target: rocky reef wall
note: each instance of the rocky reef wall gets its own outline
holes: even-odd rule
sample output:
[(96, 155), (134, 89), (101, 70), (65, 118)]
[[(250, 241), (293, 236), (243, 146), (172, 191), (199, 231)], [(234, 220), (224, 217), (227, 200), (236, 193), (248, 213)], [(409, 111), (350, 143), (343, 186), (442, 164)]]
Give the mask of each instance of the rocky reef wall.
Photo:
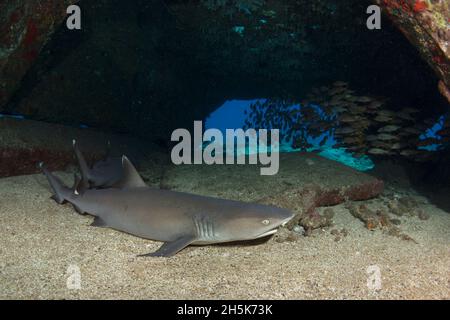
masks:
[(77, 0), (66, 0), (58, 1), (48, 0), (38, 1), (16, 0), (5, 0), (0, 2), (0, 110), (6, 104), (19, 85), (23, 77), (36, 60), (41, 50), (64, 19), (66, 15), (66, 10), (69, 5), (77, 2)]
[(419, 51), (424, 60), (428, 62), (440, 79), (438, 87), (442, 95), (450, 102), (450, 1), (444, 0), (376, 0), (376, 3), (382, 6), (385, 12), (394, 22), (399, 29), (411, 42)]

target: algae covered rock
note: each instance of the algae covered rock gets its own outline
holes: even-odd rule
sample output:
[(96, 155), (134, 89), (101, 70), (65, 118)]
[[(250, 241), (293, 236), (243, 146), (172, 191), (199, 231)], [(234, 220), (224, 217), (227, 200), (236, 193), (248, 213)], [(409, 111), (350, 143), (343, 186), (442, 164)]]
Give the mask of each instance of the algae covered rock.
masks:
[(446, 0), (376, 0), (377, 3), (383, 7), (385, 11), (402, 32), (420, 52), (422, 56), (434, 70), (441, 80), (439, 83), (439, 91), (450, 101), (450, 96), (449, 92), (450, 84), (450, 29), (449, 25), (450, 17), (450, 2)]
[(6, 103), (18, 86), (24, 75), (36, 60), (41, 50), (64, 19), (66, 15), (66, 10), (69, 5), (77, 2), (78, 0), (62, 0), (57, 1), (49, 0), (38, 1), (16, 0), (5, 0), (0, 2), (0, 108)]

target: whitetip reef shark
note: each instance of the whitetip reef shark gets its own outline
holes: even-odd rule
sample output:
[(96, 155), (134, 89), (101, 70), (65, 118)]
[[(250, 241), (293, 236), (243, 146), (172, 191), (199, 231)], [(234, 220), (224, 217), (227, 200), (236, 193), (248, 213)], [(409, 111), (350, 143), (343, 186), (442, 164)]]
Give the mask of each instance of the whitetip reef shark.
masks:
[[(85, 213), (95, 216), (92, 226), (108, 227), (147, 239), (165, 242), (157, 251), (142, 256), (170, 257), (189, 245), (200, 245), (258, 239), (264, 237), (275, 234), (279, 226), (283, 226), (294, 217), (289, 210), (278, 207), (223, 199), (167, 190), (158, 189), (147, 186), (127, 157), (122, 156), (122, 174), (121, 188), (95, 189), (84, 188), (85, 183), (76, 182), (73, 190), (67, 187), (41, 163), (40, 167), (47, 178), (55, 194), (52, 198), (59, 203), (68, 202), (72, 204), (79, 213)], [(83, 175), (82, 180), (87, 179)]]

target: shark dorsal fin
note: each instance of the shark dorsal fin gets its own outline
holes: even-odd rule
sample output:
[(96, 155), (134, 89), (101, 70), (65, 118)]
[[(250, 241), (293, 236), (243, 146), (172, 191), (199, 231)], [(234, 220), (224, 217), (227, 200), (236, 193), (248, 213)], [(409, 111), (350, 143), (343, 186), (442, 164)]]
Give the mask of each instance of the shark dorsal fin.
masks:
[(147, 185), (143, 180), (129, 159), (124, 155), (122, 157), (123, 175), (119, 185), (120, 188), (130, 188), (143, 187), (147, 187)]

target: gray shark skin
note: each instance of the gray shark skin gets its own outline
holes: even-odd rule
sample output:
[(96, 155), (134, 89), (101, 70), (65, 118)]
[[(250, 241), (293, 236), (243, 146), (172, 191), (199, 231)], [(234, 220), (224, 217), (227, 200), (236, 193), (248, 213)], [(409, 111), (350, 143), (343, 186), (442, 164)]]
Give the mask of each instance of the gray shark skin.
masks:
[(94, 226), (108, 227), (143, 238), (165, 242), (157, 251), (143, 256), (151, 256), (170, 257), (189, 245), (200, 245), (256, 239), (268, 236), (277, 232), (278, 227), (286, 224), (294, 215), (289, 211), (278, 207), (222, 199), (166, 190), (151, 188), (145, 184), (129, 160), (123, 156), (124, 179), (122, 188), (100, 189), (87, 189), (82, 191), (72, 190), (64, 186), (59, 179), (41, 165), (42, 169), (55, 193), (54, 199), (59, 203), (66, 201), (74, 205), (78, 212), (87, 213), (96, 217), (93, 223)]
[[(122, 161), (122, 157), (110, 157), (107, 155), (103, 160), (96, 162), (90, 169), (75, 140), (73, 140), (73, 147), (83, 179), (82, 182), (86, 188), (99, 188), (120, 187), (119, 183), (122, 179), (123, 172)], [(109, 144), (108, 146), (108, 155), (109, 153)]]

